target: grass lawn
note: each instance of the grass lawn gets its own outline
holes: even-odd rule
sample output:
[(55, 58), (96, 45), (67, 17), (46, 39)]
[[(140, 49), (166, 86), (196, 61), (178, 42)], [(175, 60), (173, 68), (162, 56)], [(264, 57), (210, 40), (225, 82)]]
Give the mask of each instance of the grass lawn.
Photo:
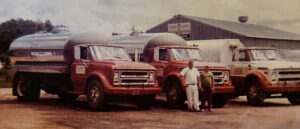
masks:
[(10, 81), (6, 81), (6, 78), (5, 77), (7, 76), (3, 75), (0, 74), (0, 88), (11, 88), (12, 87), (12, 83)]

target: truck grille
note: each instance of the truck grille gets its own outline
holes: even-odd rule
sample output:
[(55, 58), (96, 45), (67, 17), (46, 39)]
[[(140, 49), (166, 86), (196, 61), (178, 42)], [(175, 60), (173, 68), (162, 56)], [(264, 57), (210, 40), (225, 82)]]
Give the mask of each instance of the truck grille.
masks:
[(300, 71), (282, 71), (278, 73), (281, 75), (295, 75), (296, 74), (300, 75)]
[(214, 82), (217, 83), (221, 83), (222, 85), (222, 79), (214, 79)]
[(212, 72), (214, 76), (214, 77), (223, 76), (223, 73), (220, 71), (214, 71)]
[[(149, 72), (145, 71), (124, 71), (120, 72), (120, 85), (129, 86), (135, 86), (140, 85), (138, 86), (150, 85), (149, 73), (150, 71)], [(154, 81), (153, 82), (152, 80), (151, 85), (154, 85)]]
[(300, 81), (300, 78), (280, 78), (279, 81)]
[(122, 72), (121, 77), (148, 77), (148, 73), (146, 72)]
[(147, 82), (149, 81), (146, 79), (141, 79), (143, 80), (136, 79), (128, 80), (126, 79), (122, 79), (121, 81), (121, 85), (143, 85), (147, 84), (145, 85), (149, 84)]
[[(214, 82), (216, 86), (219, 85), (221, 85), (228, 84), (228, 80), (224, 80), (224, 75), (223, 71), (210, 71), (213, 73), (214, 77)], [(202, 74), (202, 71), (201, 72)]]
[(293, 69), (295, 70), (289, 69), (291, 70), (280, 70), (278, 73), (278, 81), (279, 83), (290, 84), (299, 84), (300, 82), (300, 70), (298, 69)]

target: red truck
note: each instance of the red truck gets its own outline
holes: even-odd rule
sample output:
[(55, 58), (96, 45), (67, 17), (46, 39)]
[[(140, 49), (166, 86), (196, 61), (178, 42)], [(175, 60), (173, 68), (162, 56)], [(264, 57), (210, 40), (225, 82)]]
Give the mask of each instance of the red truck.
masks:
[(174, 34), (166, 33), (158, 33), (154, 34), (139, 34), (128, 36), (119, 35), (114, 37), (112, 42), (119, 45), (124, 47), (134, 60), (149, 63), (157, 69), (156, 76), (160, 86), (161, 86), (166, 94), (168, 105), (174, 108), (182, 108), (186, 99), (184, 84), (183, 80), (179, 73), (184, 68), (188, 66), (188, 60), (194, 60), (195, 67), (200, 71), (203, 72), (205, 66), (210, 66), (211, 70), (214, 75), (215, 79), (214, 78), (215, 85), (212, 102), (214, 107), (223, 107), (226, 103), (228, 94), (233, 93), (234, 89), (229, 78), (229, 68), (219, 63), (211, 63), (203, 62), (198, 48), (194, 47), (188, 47), (185, 41), (180, 37)]
[(19, 101), (27, 101), (38, 100), (40, 95), (40, 90), (44, 90), (46, 93), (57, 94), (61, 100), (75, 100), (80, 95), (86, 95), (88, 104), (91, 108), (100, 110), (104, 108), (109, 101), (125, 97), (132, 98), (140, 108), (149, 108), (155, 99), (155, 95), (161, 92), (161, 88), (158, 86), (155, 75), (155, 68), (149, 64), (133, 62), (122, 47), (109, 45), (110, 39), (100, 34), (85, 33), (73, 35), (67, 32), (60, 32), (58, 33), (48, 33), (36, 34), (24, 36), (14, 40), (10, 47), (11, 59), (12, 63), (10, 73), (13, 79), (13, 95), (17, 96)]

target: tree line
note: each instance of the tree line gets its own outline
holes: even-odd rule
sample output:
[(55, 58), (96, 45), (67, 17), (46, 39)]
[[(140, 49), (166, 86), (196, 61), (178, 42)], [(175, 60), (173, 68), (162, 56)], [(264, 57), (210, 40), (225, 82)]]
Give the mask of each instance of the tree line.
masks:
[(44, 31), (48, 32), (52, 31), (54, 27), (49, 19), (44, 22), (39, 21), (41, 20), (34, 21), (30, 20), (25, 20), (21, 18), (16, 18), (18, 19), (12, 19), (4, 22), (0, 24), (0, 62), (9, 63), (9, 59), (8, 50), (10, 45), (13, 41), (15, 39), (24, 35), (32, 34), (40, 31)]

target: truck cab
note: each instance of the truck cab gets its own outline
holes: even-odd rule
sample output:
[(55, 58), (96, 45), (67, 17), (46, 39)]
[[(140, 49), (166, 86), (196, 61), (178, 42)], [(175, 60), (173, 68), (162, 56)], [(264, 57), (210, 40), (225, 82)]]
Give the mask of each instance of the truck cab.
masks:
[(197, 45), (200, 50), (202, 54), (206, 56), (207, 60), (210, 60), (214, 62), (220, 62), (228, 65), (231, 73), (230, 77), (234, 86), (236, 86), (236, 91), (235, 95), (246, 95), (248, 103), (252, 105), (262, 105), (266, 98), (279, 98), (285, 97), (289, 100), (291, 104), (300, 104), (300, 63), (288, 61), (281, 57), (278, 49), (270, 47), (246, 47), (237, 39), (222, 39), (218, 40), (200, 40), (190, 41), (190, 45)]
[(244, 48), (238, 48), (234, 50), (233, 61), (229, 66), (232, 72), (231, 76), (233, 81), (238, 85), (243, 84), (248, 86), (239, 88), (242, 94), (246, 94), (248, 99), (249, 103), (253, 105), (262, 105), (264, 98), (273, 97), (272, 94), (281, 93), (283, 97), (287, 97), (289, 101), (293, 104), (300, 104), (300, 96), (296, 93), (300, 91), (300, 63), (285, 61), (280, 55), (276, 48), (264, 47), (248, 47)]
[(181, 70), (188, 67), (188, 61), (193, 59), (195, 67), (201, 72), (203, 72), (205, 66), (210, 66), (210, 70), (213, 73), (215, 86), (213, 92), (212, 91), (213, 97), (213, 103), (214, 107), (222, 107), (226, 104), (227, 98), (227, 94), (234, 92), (234, 88), (231, 84), (229, 77), (230, 73), (227, 67), (223, 65), (216, 63), (210, 63), (204, 62), (198, 48), (193, 47), (171, 46), (161, 46), (153, 49), (153, 58), (151, 62), (148, 62), (152, 65), (157, 69), (157, 79), (167, 94), (167, 99), (171, 106), (175, 103), (178, 103), (174, 105), (180, 105), (181, 101), (183, 101), (179, 99), (185, 98), (185, 88), (183, 88), (184, 82), (181, 78), (180, 75)]
[[(10, 57), (12, 61), (11, 74), (13, 78), (13, 95), (17, 96), (19, 101), (37, 100), (40, 94), (40, 90), (44, 90), (47, 93), (56, 94), (63, 100), (72, 100), (76, 99), (78, 95), (86, 95), (89, 106), (94, 109), (100, 110), (105, 108), (107, 103), (112, 100), (121, 100), (125, 98), (133, 99), (137, 106), (143, 108), (149, 108), (155, 99), (155, 95), (162, 91), (155, 78), (155, 67), (145, 63), (133, 62), (129, 56), (125, 51), (123, 47), (109, 45), (109, 40), (102, 40), (102, 35), (84, 34), (79, 34), (71, 36), (62, 36), (58, 34), (36, 34), (18, 38), (11, 45), (10, 50), (14, 55)], [(95, 37), (101, 37), (100, 40), (96, 40)], [(37, 45), (27, 45), (32, 43)]]
[[(219, 63), (212, 63), (204, 62), (202, 57), (197, 47), (188, 47), (185, 41), (180, 37), (174, 34), (166, 33), (160, 34), (144, 34), (133, 36), (128, 37), (124, 36), (116, 37), (113, 43), (124, 47), (134, 60), (145, 62), (150, 64), (156, 68), (156, 76), (159, 84), (163, 89), (166, 94), (167, 100), (169, 106), (175, 108), (179, 108), (183, 106), (186, 99), (184, 84), (184, 81), (180, 75), (181, 70), (186, 67), (188, 67), (188, 60), (194, 60), (194, 65), (199, 71), (203, 72), (205, 66), (209, 66), (215, 78), (215, 89), (214, 87), (212, 102), (214, 107), (222, 107), (226, 104), (227, 100), (227, 95), (234, 92), (234, 87), (233, 87), (229, 78), (230, 73), (228, 67)], [(139, 57), (138, 59), (135, 57)]]

